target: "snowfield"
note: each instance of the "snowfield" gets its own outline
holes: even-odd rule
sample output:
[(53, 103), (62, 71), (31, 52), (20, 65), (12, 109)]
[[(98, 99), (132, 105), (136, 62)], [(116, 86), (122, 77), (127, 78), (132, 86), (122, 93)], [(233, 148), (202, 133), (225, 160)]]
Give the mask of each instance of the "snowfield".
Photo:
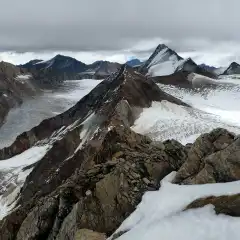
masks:
[(171, 173), (161, 181), (161, 188), (157, 191), (149, 192), (145, 193), (140, 204), (138, 205), (136, 210), (126, 219), (115, 233), (122, 232), (120, 231), (127, 232), (121, 236), (119, 240), (174, 240), (178, 239), (191, 240), (228, 240), (226, 239), (236, 240), (240, 239), (240, 234), (239, 230), (240, 224), (240, 218), (223, 215), (216, 215), (214, 211), (213, 206), (209, 205), (202, 208), (183, 211), (191, 202), (200, 198), (211, 196), (216, 196), (231, 195), (240, 193), (240, 181), (226, 183), (222, 183), (198, 185), (176, 185), (171, 183), (171, 181), (175, 175), (175, 173)]
[(10, 212), (15, 206), (18, 194), (25, 181), (26, 177), (32, 172), (32, 168), (24, 168), (41, 160), (47, 152), (51, 147), (50, 145), (44, 145), (42, 146), (35, 146), (25, 151), (24, 152), (9, 159), (3, 160), (0, 161), (0, 187), (1, 185), (0, 194), (0, 220)]
[[(166, 101), (152, 103), (152, 107), (144, 109), (137, 120), (136, 120), (132, 129), (139, 133), (145, 134), (156, 140), (165, 140), (173, 138), (178, 140), (184, 144), (195, 141), (197, 137), (203, 133), (209, 132), (215, 128), (220, 127), (225, 128), (234, 133), (239, 134), (240, 132), (240, 104), (235, 104), (240, 102), (240, 84), (233, 84), (232, 79), (225, 78), (221, 80), (221, 85), (216, 88), (209, 88), (198, 91), (180, 88), (168, 85), (158, 84), (161, 89), (170, 94), (180, 99), (191, 106), (192, 108), (183, 107)], [(194, 74), (193, 78), (199, 76)]]

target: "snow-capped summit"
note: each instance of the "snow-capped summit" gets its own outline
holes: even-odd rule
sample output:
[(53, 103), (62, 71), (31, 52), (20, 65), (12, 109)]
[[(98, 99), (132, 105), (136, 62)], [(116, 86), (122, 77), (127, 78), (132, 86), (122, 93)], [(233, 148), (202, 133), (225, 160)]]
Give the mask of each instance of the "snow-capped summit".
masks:
[(183, 58), (179, 56), (176, 52), (169, 48), (164, 44), (159, 44), (153, 53), (145, 63), (141, 66), (140, 71), (144, 73), (147, 73), (152, 76), (168, 75), (173, 73), (178, 66), (179, 64), (183, 59)]
[(176, 72), (182, 71), (193, 72), (204, 75), (210, 77), (215, 77), (215, 74), (197, 65), (191, 58), (185, 59), (184, 59), (171, 49), (164, 44), (160, 44), (155, 50), (148, 60), (140, 67), (140, 72), (141, 72), (148, 75), (152, 77), (161, 76), (165, 76), (170, 75)]
[(234, 62), (232, 62), (228, 68), (223, 72), (223, 75), (240, 74), (240, 65), (238, 63)]

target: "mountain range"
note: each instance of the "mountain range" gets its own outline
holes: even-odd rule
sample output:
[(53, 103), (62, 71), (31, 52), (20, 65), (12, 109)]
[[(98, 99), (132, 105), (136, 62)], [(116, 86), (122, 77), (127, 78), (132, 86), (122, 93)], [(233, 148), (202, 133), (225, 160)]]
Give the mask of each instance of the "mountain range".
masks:
[[(102, 240), (111, 239), (127, 240), (134, 239), (146, 240), (159, 238), (164, 231), (166, 237), (174, 233), (172, 227), (181, 226), (182, 222), (195, 229), (201, 224), (201, 232), (205, 240), (208, 227), (224, 216), (226, 220), (225, 225), (240, 216), (239, 208), (240, 204), (239, 181), (240, 177), (239, 160), (240, 143), (237, 135), (225, 129), (217, 128), (198, 137), (195, 142), (184, 145), (175, 140), (158, 141), (134, 131), (134, 125), (146, 110), (151, 110), (153, 104), (159, 104), (164, 109), (173, 108), (173, 114), (189, 113), (194, 119), (201, 113), (185, 102), (165, 92), (149, 77), (124, 64), (115, 72), (105, 79), (67, 111), (43, 121), (37, 126), (19, 135), (11, 145), (0, 150), (0, 218), (0, 240), (37, 240), (41, 239), (54, 240), (98, 239)], [(151, 60), (146, 66), (147, 71), (150, 65), (163, 63)], [(210, 233), (216, 236), (221, 229)], [(199, 119), (204, 122), (209, 115)], [(230, 228), (231, 233), (239, 230)], [(158, 115), (164, 115), (164, 111), (160, 111)], [(188, 73), (184, 71), (171, 74)], [(156, 70), (163, 69), (159, 65)], [(178, 124), (175, 120), (173, 128)], [(208, 222), (207, 227), (202, 224)], [(163, 226), (168, 226), (169, 231)], [(207, 221), (210, 216), (211, 221)]]
[[(4, 62), (0, 63), (1, 76), (0, 81), (0, 89), (1, 93), (0, 100), (1, 104), (0, 115), (0, 126), (4, 121), (5, 117), (11, 108), (21, 104), (24, 98), (35, 95), (41, 92), (41, 89), (54, 89), (61, 83), (66, 80), (87, 79), (103, 79), (108, 77), (115, 72), (121, 67), (121, 64), (107, 61), (97, 61), (91, 64), (86, 64), (71, 57), (61, 55), (57, 55), (50, 60), (44, 61), (39, 59), (35, 59), (21, 65), (15, 66)], [(155, 81), (164, 83), (168, 82), (183, 86), (190, 86), (188, 76), (192, 73), (194, 73), (215, 79), (221, 74), (225, 75), (232, 74), (240, 74), (240, 65), (234, 62), (227, 68), (216, 68), (205, 65), (204, 64), (198, 65), (190, 58), (184, 59), (171, 49), (164, 44), (159, 44), (155, 50), (147, 60), (142, 62), (138, 59), (133, 59), (125, 63), (130, 67), (134, 67), (135, 70), (149, 77), (153, 77)]]

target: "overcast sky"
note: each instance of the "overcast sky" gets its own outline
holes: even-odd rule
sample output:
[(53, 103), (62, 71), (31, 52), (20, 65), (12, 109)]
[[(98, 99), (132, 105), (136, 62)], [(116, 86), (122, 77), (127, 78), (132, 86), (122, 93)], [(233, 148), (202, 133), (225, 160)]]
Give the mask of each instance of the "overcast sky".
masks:
[(199, 62), (204, 61), (209, 64), (224, 65), (233, 60), (237, 60), (240, 55), (240, 33), (239, 29), (240, 17), (239, 11), (240, 7), (240, 0), (234, 0), (146, 0), (45, 0), (38, 1), (28, 0), (0, 0), (1, 5), (0, 24), (0, 58), (6, 61), (20, 63), (35, 58), (47, 59), (57, 53), (67, 54), (75, 57), (84, 62), (89, 63), (99, 59), (123, 62), (133, 56), (143, 59), (148, 57), (157, 45), (164, 42), (184, 56), (190, 56)]

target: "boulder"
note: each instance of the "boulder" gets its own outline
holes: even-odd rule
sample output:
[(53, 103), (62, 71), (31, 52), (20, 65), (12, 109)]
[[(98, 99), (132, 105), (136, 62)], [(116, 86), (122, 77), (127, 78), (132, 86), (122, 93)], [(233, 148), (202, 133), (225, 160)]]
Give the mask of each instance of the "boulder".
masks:
[(186, 207), (186, 210), (190, 209), (199, 208), (203, 207), (209, 204), (213, 205), (216, 213), (219, 214), (224, 214), (235, 217), (240, 217), (240, 194), (235, 194), (237, 195), (221, 196), (217, 197), (213, 196), (208, 197), (199, 199), (193, 202)]
[(95, 232), (91, 230), (85, 229), (81, 229), (77, 231), (75, 236), (75, 240), (106, 240), (106, 235), (102, 233)]
[(219, 129), (214, 130), (208, 134), (204, 134), (199, 137), (194, 143), (191, 147), (188, 152), (188, 156), (186, 162), (182, 165), (180, 169), (177, 173), (175, 178), (173, 182), (177, 183), (186, 184), (198, 184), (220, 182), (224, 182), (238, 180), (240, 176), (238, 172), (239, 172), (239, 164), (238, 149), (240, 149), (239, 140), (235, 139), (235, 135), (231, 133), (224, 129)]

